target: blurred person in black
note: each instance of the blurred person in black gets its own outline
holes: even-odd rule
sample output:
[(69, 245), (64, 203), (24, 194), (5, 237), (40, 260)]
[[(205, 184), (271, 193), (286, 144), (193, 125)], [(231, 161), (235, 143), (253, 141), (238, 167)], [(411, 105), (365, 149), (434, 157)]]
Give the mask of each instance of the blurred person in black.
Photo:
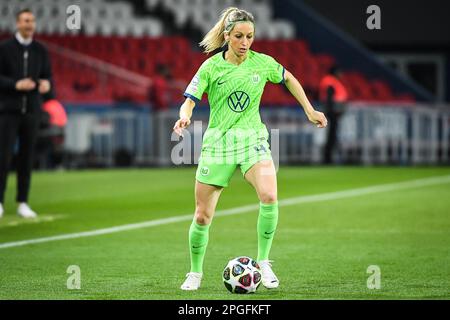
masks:
[(346, 88), (340, 79), (340, 70), (337, 66), (333, 66), (325, 76), (321, 79), (319, 87), (319, 95), (321, 103), (325, 108), (324, 112), (326, 117), (329, 121), (326, 144), (325, 146), (323, 162), (326, 164), (332, 164), (332, 156), (336, 145), (339, 120), (344, 111), (344, 103), (347, 101), (348, 95)]
[(64, 151), (65, 129), (67, 122), (67, 114), (63, 105), (55, 97), (53, 90), (42, 96), (43, 100), (40, 123), (39, 132), (35, 150), (36, 166), (45, 169), (63, 169)]
[(16, 25), (17, 31), (12, 38), (0, 43), (0, 218), (3, 214), (3, 204), (9, 167), (16, 145), (18, 141), (17, 164), (17, 193), (16, 200), (18, 204), (17, 214), (25, 218), (34, 218), (37, 214), (28, 206), (28, 199), (31, 180), (31, 175), (34, 158), (34, 149), (37, 138), (40, 118), (42, 100), (41, 95), (48, 93), (51, 88), (51, 68), (48, 53), (45, 47), (33, 39), (36, 24), (34, 14), (28, 9), (23, 9), (16, 14)]

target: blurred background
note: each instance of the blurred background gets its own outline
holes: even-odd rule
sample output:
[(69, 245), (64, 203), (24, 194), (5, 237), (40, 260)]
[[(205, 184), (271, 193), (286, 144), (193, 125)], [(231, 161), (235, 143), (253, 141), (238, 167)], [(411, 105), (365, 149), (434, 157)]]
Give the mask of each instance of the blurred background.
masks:
[[(200, 65), (208, 57), (201, 52), (198, 43), (217, 20), (220, 13), (225, 7), (236, 6), (252, 12), (256, 19), (256, 39), (253, 49), (273, 56), (299, 79), (313, 105), (328, 113), (323, 82), (332, 67), (339, 67), (339, 79), (345, 89), (346, 98), (336, 103), (335, 118), (335, 142), (330, 145), (330, 128), (321, 131), (309, 124), (302, 110), (284, 86), (268, 84), (262, 100), (261, 116), (269, 128), (279, 130), (279, 164), (348, 164), (433, 165), (450, 163), (450, 32), (445, 1), (377, 1), (381, 14), (381, 29), (370, 30), (365, 24), (371, 15), (365, 11), (372, 3), (368, 1), (284, 0), (58, 0), (2, 0), (0, 4), (0, 39), (11, 37), (15, 29), (15, 13), (24, 8), (31, 8), (38, 24), (36, 38), (46, 44), (51, 56), (55, 95), (67, 114), (67, 122), (63, 121), (55, 131), (55, 123), (43, 121), (35, 166), (40, 169), (106, 167), (172, 166), (171, 149), (177, 142), (170, 139), (185, 88)], [(76, 4), (81, 10), (81, 29), (69, 31), (67, 7)], [(205, 98), (195, 110), (193, 120), (202, 121), (206, 130), (209, 111)], [(193, 152), (192, 163), (200, 156)]]

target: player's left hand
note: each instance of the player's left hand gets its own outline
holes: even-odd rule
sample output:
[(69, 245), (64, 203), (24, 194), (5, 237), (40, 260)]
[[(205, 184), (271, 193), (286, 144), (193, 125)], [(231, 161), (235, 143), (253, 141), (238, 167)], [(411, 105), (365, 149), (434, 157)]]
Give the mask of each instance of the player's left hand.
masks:
[(318, 128), (324, 128), (327, 126), (328, 122), (324, 114), (324, 113), (314, 110), (311, 113), (307, 114), (309, 121), (317, 125)]
[(49, 92), (51, 87), (50, 81), (45, 79), (40, 79), (39, 82), (39, 87), (38, 89), (40, 94), (44, 94)]

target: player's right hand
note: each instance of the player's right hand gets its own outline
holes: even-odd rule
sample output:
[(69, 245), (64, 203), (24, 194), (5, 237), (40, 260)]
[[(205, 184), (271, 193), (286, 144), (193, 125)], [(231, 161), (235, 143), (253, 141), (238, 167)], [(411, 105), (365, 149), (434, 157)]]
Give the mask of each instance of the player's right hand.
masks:
[(179, 136), (184, 137), (182, 132), (183, 130), (184, 129), (189, 126), (191, 121), (190, 120), (189, 118), (179, 118), (181, 119), (177, 120), (173, 128), (173, 129)]
[(18, 81), (17, 81), (15, 86), (17, 91), (30, 91), (36, 88), (36, 83), (30, 78), (25, 78)]

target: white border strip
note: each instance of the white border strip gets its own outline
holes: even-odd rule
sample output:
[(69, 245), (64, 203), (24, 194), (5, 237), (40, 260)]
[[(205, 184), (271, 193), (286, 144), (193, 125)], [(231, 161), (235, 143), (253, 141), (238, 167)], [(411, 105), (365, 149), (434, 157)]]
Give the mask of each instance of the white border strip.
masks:
[[(450, 175), (446, 176), (434, 177), (396, 183), (386, 184), (334, 192), (306, 196), (302, 196), (285, 199), (279, 201), (279, 207), (299, 204), (335, 200), (378, 193), (384, 192), (404, 190), (423, 187), (450, 183)], [(95, 236), (151, 227), (192, 220), (194, 214), (184, 215), (161, 219), (147, 221), (139, 223), (129, 224), (113, 227), (83, 232), (58, 235), (49, 237), (2, 243), (0, 245), (0, 249), (24, 246), (32, 244), (36, 244), (71, 239), (76, 239), (86, 237)], [(258, 210), (260, 204), (254, 204), (217, 211), (215, 216), (228, 216)]]

